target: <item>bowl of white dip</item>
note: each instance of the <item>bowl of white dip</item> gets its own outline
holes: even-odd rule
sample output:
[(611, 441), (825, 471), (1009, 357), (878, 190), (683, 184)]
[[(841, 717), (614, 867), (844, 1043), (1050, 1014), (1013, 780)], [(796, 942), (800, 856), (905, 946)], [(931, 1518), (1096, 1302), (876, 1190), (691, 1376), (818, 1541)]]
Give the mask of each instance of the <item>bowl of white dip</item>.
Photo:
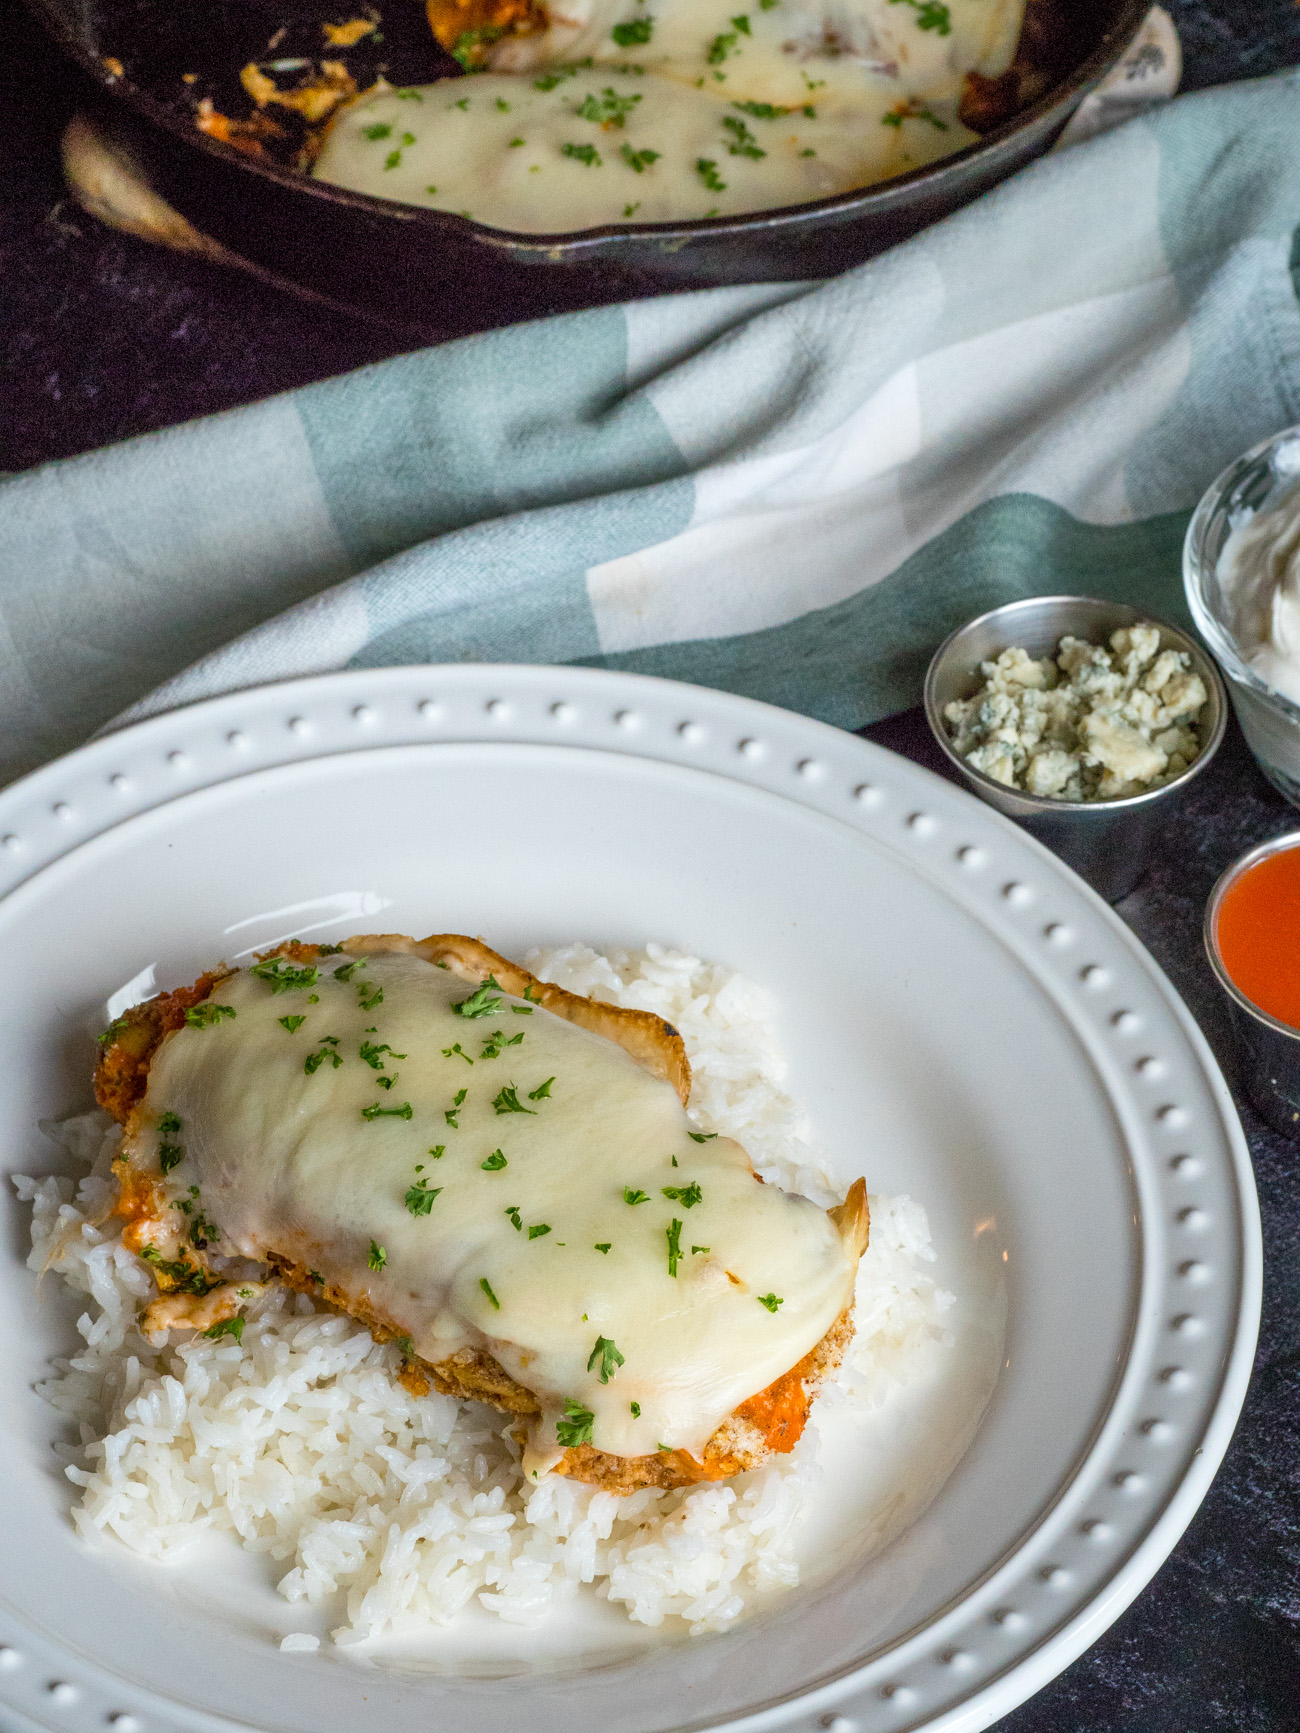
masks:
[(1292, 427), (1257, 445), (1231, 464), (1207, 490), (1189, 526), (1184, 547), (1184, 581), (1189, 608), (1198, 630), (1226, 674), (1233, 705), (1250, 748), (1267, 778), (1294, 804), (1300, 806), (1300, 427)]

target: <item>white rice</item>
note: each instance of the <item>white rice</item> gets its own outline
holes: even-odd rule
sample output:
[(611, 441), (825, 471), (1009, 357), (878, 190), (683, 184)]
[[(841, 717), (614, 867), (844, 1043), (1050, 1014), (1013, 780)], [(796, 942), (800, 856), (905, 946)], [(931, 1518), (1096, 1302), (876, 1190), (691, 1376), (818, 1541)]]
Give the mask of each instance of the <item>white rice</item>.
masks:
[[(108, 1170), (120, 1133), (95, 1112), (45, 1129), (91, 1169), (83, 1180), (15, 1178), (18, 1195), (34, 1205), (30, 1267), (55, 1270), (89, 1302), (77, 1325), (85, 1346), (38, 1389), (80, 1432), (65, 1473), (82, 1491), (72, 1517), (86, 1536), (109, 1535), (142, 1556), (167, 1559), (206, 1533), (227, 1532), (284, 1568), (277, 1587), (286, 1600), (317, 1605), (345, 1596), (347, 1622), (331, 1634), (339, 1644), (371, 1640), (414, 1617), (444, 1625), (472, 1600), (504, 1620), (532, 1625), (581, 1592), (605, 1597), (646, 1626), (680, 1620), (694, 1634), (727, 1628), (757, 1594), (798, 1583), (794, 1549), (801, 1511), (817, 1486), (815, 1416), (797, 1450), (731, 1482), (666, 1493), (651, 1489), (621, 1497), (557, 1477), (525, 1483), (505, 1416), (437, 1394), (415, 1399), (396, 1380), (397, 1354), (350, 1320), (276, 1288), (248, 1307), (242, 1343), (174, 1331), (165, 1346), (153, 1347), (136, 1330), (136, 1312), (154, 1293), (148, 1270), (121, 1245)], [(529, 958), (533, 970), (574, 990), (664, 1014), (682, 1033), (695, 1074), (690, 1113), (702, 1128), (736, 1136), (765, 1177), (826, 1204), (835, 1196), (805, 1137), (805, 1119), (779, 1086), (786, 1069), (773, 1044), (768, 997), (742, 976), (658, 946), (602, 954), (575, 944)], [(952, 1302), (924, 1271), (933, 1258), (925, 1212), (908, 1198), (871, 1197), (871, 1240), (857, 1284), (857, 1336), (831, 1400), (874, 1407), (929, 1370), (948, 1342), (941, 1315)], [(307, 1650), (317, 1639), (298, 1634), (285, 1645)]]

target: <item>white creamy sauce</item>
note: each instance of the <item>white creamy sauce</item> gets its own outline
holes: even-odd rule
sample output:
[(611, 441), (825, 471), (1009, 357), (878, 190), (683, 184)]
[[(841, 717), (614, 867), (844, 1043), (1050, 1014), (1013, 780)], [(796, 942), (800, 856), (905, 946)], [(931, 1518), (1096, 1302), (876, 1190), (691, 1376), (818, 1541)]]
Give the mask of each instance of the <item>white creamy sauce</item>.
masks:
[[(544, 1405), (530, 1437), (529, 1467), (557, 1460), (557, 1429), (568, 1403), (593, 1414), (593, 1445), (620, 1455), (652, 1454), (660, 1444), (697, 1451), (738, 1405), (788, 1370), (814, 1346), (851, 1299), (856, 1267), (829, 1216), (808, 1200), (756, 1182), (741, 1146), (721, 1137), (698, 1143), (672, 1085), (652, 1077), (615, 1044), (502, 993), (497, 1014), (470, 1019), (452, 1009), (473, 992), (459, 977), (411, 955), (371, 955), (345, 980), (351, 959), (323, 960), (313, 985), (279, 993), (247, 970), (221, 982), (211, 999), (236, 1015), (168, 1036), (155, 1056), (130, 1160), (156, 1173), (160, 1142), (185, 1151), (164, 1180), (182, 1229), (199, 1212), (220, 1230), (214, 1251), (260, 1259), (273, 1249), (365, 1301), (434, 1364), (463, 1347), (485, 1348)], [(663, 1192), (695, 1186), (701, 1195), (688, 1203)], [(623, 1356), (602, 1365), (599, 1337)]]
[[(1244, 659), (1269, 686), (1300, 705), (1300, 488), (1291, 483), (1281, 497), (1234, 525), (1219, 556), (1216, 575), (1228, 610), (1230, 627)], [(1293, 464), (1300, 460), (1300, 451), (1292, 456)]]
[(1010, 63), (1019, 34), (1024, 0), (781, 0), (736, 12), (734, 0), (580, 0), (550, 13), (550, 29), (504, 39), (492, 52), (490, 72), (401, 91), (379, 86), (338, 113), (312, 172), (319, 178), (364, 193), (461, 213), (493, 226), (525, 233), (558, 233), (608, 224), (691, 220), (799, 204), (905, 173), (975, 142), (956, 114), (967, 72), (997, 76)]

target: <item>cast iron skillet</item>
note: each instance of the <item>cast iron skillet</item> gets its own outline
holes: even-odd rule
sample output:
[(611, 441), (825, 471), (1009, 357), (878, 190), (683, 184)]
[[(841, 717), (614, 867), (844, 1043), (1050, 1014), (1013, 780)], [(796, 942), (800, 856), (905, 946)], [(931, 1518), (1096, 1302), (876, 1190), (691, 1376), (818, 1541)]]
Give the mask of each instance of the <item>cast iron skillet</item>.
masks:
[(321, 55), (321, 23), (368, 15), (380, 19), (380, 41), (368, 37), (345, 56), (362, 87), (381, 69), (394, 84), (425, 82), (460, 71), (431, 38), (419, 0), (383, 0), (383, 6), (323, 0), (29, 0), (27, 4), (98, 88), (93, 99), (121, 132), (158, 192), (205, 234), (257, 266), (320, 296), (414, 331), (451, 335), (548, 313), (658, 293), (732, 284), (826, 277), (878, 253), (982, 193), (1049, 148), (1085, 95), (1122, 55), (1149, 9), (1150, 0), (1031, 0), (1047, 40), (1049, 89), (1038, 100), (951, 158), (871, 188), (754, 216), (599, 229), (550, 237), (495, 231), (452, 213), (416, 208), (331, 187), (269, 160), (254, 160), (195, 128), (195, 101), (208, 94), (223, 113), (241, 102), (237, 73), (245, 62), (269, 56)]

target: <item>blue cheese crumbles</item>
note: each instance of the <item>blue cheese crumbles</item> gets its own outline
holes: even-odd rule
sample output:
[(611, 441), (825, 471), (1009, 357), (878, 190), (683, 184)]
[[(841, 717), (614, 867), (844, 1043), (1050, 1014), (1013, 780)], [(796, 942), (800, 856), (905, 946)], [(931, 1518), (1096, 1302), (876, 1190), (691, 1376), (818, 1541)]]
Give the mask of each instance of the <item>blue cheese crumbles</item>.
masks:
[(970, 766), (1006, 786), (1031, 795), (1075, 802), (1121, 798), (1167, 783), (1187, 769), (1202, 749), (1197, 723), (1207, 699), (1206, 687), (1184, 651), (1160, 648), (1160, 628), (1146, 622), (1111, 634), (1108, 648), (1068, 635), (1060, 640), (1055, 658), (1033, 659), (1024, 648), (1011, 647), (979, 667), (985, 684), (971, 698), (949, 702), (943, 714), (956, 751)]

